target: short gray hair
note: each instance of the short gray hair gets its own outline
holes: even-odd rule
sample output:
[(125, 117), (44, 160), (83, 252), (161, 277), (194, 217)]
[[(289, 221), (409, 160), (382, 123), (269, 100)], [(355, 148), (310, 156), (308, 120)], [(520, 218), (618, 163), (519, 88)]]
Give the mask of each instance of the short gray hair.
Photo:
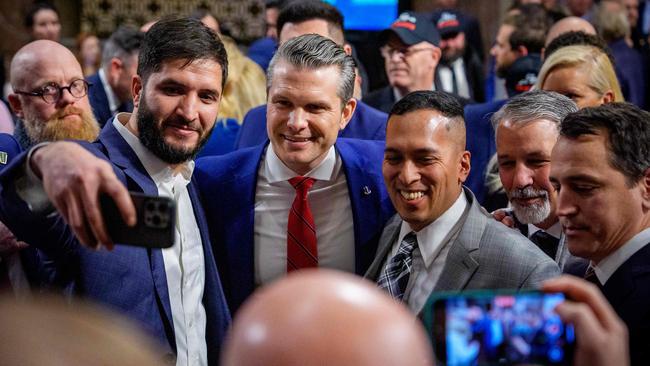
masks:
[(316, 34), (306, 34), (291, 39), (281, 45), (270, 62), (267, 73), (267, 90), (272, 86), (274, 71), (276, 64), (282, 60), (298, 68), (314, 69), (331, 66), (336, 66), (340, 69), (339, 76), (339, 84), (337, 90), (337, 95), (341, 100), (343, 105), (352, 97), (354, 88), (355, 75), (355, 63), (352, 57), (346, 54), (342, 46), (338, 45), (330, 39)]
[(569, 114), (578, 110), (577, 105), (569, 98), (556, 92), (539, 90), (532, 91), (520, 94), (512, 98), (497, 111), (491, 118), (492, 125), (496, 136), (497, 130), (500, 123), (507, 120), (514, 125), (522, 126), (529, 123), (542, 119), (554, 123), (559, 132), (559, 123)]
[(130, 62), (129, 56), (136, 55), (138, 54), (145, 34), (133, 27), (129, 26), (121, 26), (116, 30), (104, 44), (102, 54), (102, 67), (106, 67), (109, 65), (112, 58), (117, 58), (126, 63)]

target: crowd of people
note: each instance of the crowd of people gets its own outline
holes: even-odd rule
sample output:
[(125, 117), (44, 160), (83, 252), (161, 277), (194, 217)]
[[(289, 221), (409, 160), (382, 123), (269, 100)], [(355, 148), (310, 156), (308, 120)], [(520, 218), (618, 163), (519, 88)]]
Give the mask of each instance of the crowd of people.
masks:
[[(44, 354), (23, 352), (33, 342), (27, 334), (42, 333), (46, 347), (59, 348), (65, 340), (51, 338), (52, 330), (64, 327), (77, 338), (97, 339), (96, 358), (73, 346), (65, 363), (213, 365), (275, 364), (428, 365), (450, 361), (437, 354), (420, 321), (437, 294), (470, 290), (536, 290), (565, 293), (567, 300), (549, 307), (529, 300), (547, 318), (556, 315), (576, 329), (575, 365), (646, 365), (650, 360), (650, 116), (645, 109), (650, 3), (631, 0), (514, 1), (502, 20), (489, 54), (484, 52), (477, 18), (457, 10), (455, 1), (438, 0), (434, 13), (404, 12), (378, 34), (388, 85), (370, 92), (362, 61), (345, 37), (343, 15), (328, 2), (310, 1), (266, 1), (267, 35), (244, 50), (220, 27), (218, 18), (201, 8), (188, 16), (157, 19), (139, 29), (121, 25), (105, 42), (90, 33), (77, 37), (78, 55), (60, 43), (59, 13), (52, 5), (37, 3), (25, 19), (34, 39), (17, 51), (10, 62), (8, 103), (0, 108), (0, 184), (0, 287), (6, 300), (0, 307), (6, 335), (20, 334), (0, 348), (15, 364), (39, 364)], [(113, 199), (126, 227), (141, 221), (129, 192), (168, 197), (175, 201), (174, 246), (165, 249), (114, 242), (108, 232), (99, 198)], [(44, 293), (74, 304), (89, 301), (117, 314), (120, 323), (110, 325), (111, 316), (91, 308), (72, 315), (57, 299), (44, 306), (33, 299)], [(146, 337), (138, 347), (116, 340), (121, 333), (127, 339)], [(78, 325), (85, 321), (112, 330), (99, 333)], [(506, 351), (506, 361), (518, 362), (523, 350)], [(474, 358), (491, 351), (466, 348)], [(112, 362), (107, 349), (123, 350)], [(20, 317), (43, 319), (19, 324)]]

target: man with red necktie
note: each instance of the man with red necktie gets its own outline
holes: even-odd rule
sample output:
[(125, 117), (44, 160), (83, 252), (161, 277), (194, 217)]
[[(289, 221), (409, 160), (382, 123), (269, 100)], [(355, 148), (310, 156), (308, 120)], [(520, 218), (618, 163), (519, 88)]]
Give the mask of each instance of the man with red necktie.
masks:
[(309, 267), (327, 267), (363, 275), (373, 259), (378, 239), (384, 224), (394, 211), (382, 183), (381, 166), (384, 143), (376, 141), (337, 138), (338, 132), (346, 126), (355, 110), (356, 102), (352, 97), (355, 76), (353, 59), (336, 43), (322, 36), (311, 34), (290, 39), (280, 47), (270, 64), (268, 72), (267, 131), (270, 143), (242, 150), (223, 156), (199, 159), (195, 170), (216, 251), (215, 256), (220, 267), (225, 293), (233, 313), (256, 287), (270, 282), (291, 271)]

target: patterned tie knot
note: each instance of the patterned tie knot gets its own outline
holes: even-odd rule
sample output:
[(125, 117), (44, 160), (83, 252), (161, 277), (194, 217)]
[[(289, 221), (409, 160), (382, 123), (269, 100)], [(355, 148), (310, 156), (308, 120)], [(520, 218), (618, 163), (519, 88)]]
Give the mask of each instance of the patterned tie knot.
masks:
[(410, 232), (401, 241), (396, 254), (390, 259), (381, 274), (377, 282), (379, 287), (388, 291), (391, 296), (396, 299), (402, 300), (408, 283), (412, 266), (412, 254), (417, 244), (417, 237), (414, 232)]
[(298, 176), (293, 178), (289, 179), (289, 182), (300, 195), (301, 197), (306, 198), (308, 192), (317, 179), (309, 177)]

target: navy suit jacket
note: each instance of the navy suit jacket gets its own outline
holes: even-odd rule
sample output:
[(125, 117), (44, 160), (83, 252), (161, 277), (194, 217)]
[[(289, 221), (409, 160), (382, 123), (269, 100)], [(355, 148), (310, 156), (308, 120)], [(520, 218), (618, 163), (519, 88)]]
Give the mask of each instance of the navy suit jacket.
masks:
[[(352, 138), (367, 140), (385, 140), (385, 135), (386, 123), (388, 118), (387, 114), (373, 108), (358, 100), (356, 108), (349, 122), (345, 128), (339, 132), (339, 137)], [(267, 127), (266, 105), (262, 105), (252, 109), (247, 113), (239, 130), (235, 143), (235, 150), (254, 146), (265, 143), (268, 139)]]
[[(107, 121), (112, 120), (113, 115), (111, 112), (109, 102), (101, 80), (98, 73), (97, 73), (87, 77), (87, 81), (92, 84), (88, 91), (88, 95), (91, 107), (92, 107), (94, 116), (101, 127), (105, 125)], [(133, 106), (132, 102), (127, 102), (124, 107), (125, 109), (120, 111), (128, 112), (132, 112)]]
[(392, 88), (389, 84), (388, 86), (382, 88), (374, 91), (365, 96), (362, 100), (370, 106), (379, 110), (386, 113), (390, 113), (392, 107), (396, 101), (394, 93)]
[[(208, 157), (197, 160), (196, 167), (194, 172), (208, 220), (212, 240), (215, 244), (215, 253), (229, 306), (233, 314), (255, 289), (254, 266), (254, 221), (255, 199), (258, 171), (267, 145), (259, 145), (255, 147), (239, 150), (227, 155)], [(384, 142), (341, 138), (334, 144), (342, 160), (353, 213), (355, 245), (355, 268), (357, 274), (363, 275), (375, 256), (378, 241), (385, 223), (393, 214), (394, 210), (384, 187), (381, 170)]]
[[(108, 306), (114, 310), (131, 318), (155, 338), (170, 352), (176, 351), (174, 328), (163, 258), (161, 250), (121, 245), (116, 245), (113, 251), (95, 251), (82, 247), (59, 215), (49, 216), (33, 214), (24, 202), (18, 198), (13, 185), (13, 175), (25, 162), (25, 153), (12, 162), (0, 175), (0, 220), (6, 224), (19, 239), (27, 242), (41, 250), (53, 261), (56, 268), (56, 281), (74, 294), (81, 295)], [(205, 261), (205, 282), (203, 300), (207, 318), (206, 337), (209, 363), (216, 365), (219, 361), (220, 346), (230, 323), (230, 315), (224, 297), (209, 238), (205, 214), (199, 202), (194, 180), (188, 187), (203, 245)], [(133, 151), (112, 124), (108, 123), (103, 129), (96, 143), (82, 143), (84, 147), (97, 156), (112, 163), (115, 173), (130, 191), (141, 192), (150, 195), (158, 195), (158, 189)]]
[[(620, 266), (600, 289), (617, 314), (626, 324), (629, 333), (631, 365), (650, 365), (650, 350), (648, 346), (650, 342), (650, 265), (650, 243), (636, 253)], [(565, 269), (565, 273), (583, 278), (589, 264), (589, 260), (571, 262)]]
[(641, 53), (634, 49), (628, 46), (625, 40), (623, 39), (610, 43), (609, 46), (614, 56), (616, 62), (618, 75), (621, 80), (622, 87), (626, 101), (634, 104), (641, 108), (644, 108), (646, 90), (643, 59)]
[(6, 154), (0, 157), (0, 172), (17, 156), (22, 152), (22, 148), (14, 137), (10, 134), (0, 133), (0, 152)]
[(628, 327), (629, 333), (631, 365), (646, 365), (650, 364), (650, 317), (650, 265), (650, 243), (637, 252), (615, 271), (602, 288), (603, 293), (612, 306)]
[(88, 94), (89, 101), (93, 111), (93, 113), (100, 126), (103, 126), (112, 116), (107, 96), (105, 92), (103, 84), (98, 73), (96, 73), (87, 77), (87, 81), (93, 85), (89, 87)]
[(485, 185), (485, 177), (487, 165), (490, 159), (496, 152), (496, 147), (495, 134), (490, 120), (492, 116), (507, 100), (496, 101), (478, 104), (470, 104), (465, 106), (464, 113), (466, 128), (466, 148), (471, 154), (471, 166), (470, 173), (465, 184), (474, 194), (478, 202), (482, 205), (486, 197), (487, 189)]

